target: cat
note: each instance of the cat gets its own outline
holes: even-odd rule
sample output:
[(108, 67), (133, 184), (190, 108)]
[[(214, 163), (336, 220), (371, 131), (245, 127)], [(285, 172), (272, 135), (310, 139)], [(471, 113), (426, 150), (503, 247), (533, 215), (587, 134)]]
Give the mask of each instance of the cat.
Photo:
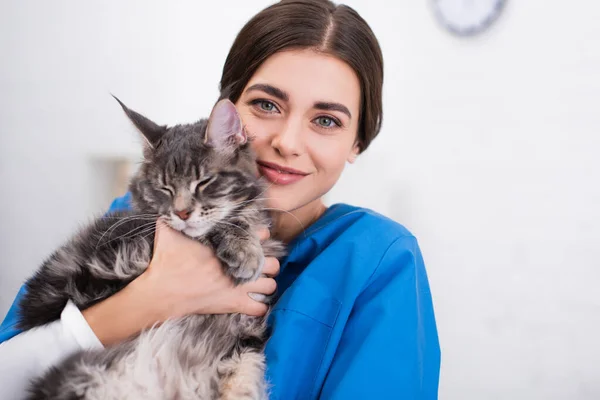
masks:
[[(238, 284), (254, 280), (260, 276), (265, 256), (283, 257), (285, 250), (283, 244), (271, 239), (261, 244), (254, 232), (261, 226), (268, 226), (270, 222), (264, 203), (266, 184), (259, 176), (247, 134), (234, 104), (225, 98), (216, 103), (209, 118), (190, 124), (161, 126), (129, 108), (115, 97), (145, 141), (143, 161), (130, 183), (133, 211), (113, 213), (97, 219), (81, 230), (51, 255), (26, 283), (26, 294), (20, 304), (19, 329), (29, 329), (57, 320), (69, 299), (82, 310), (119, 291), (144, 271), (151, 260), (157, 216), (161, 217), (173, 228), (213, 248), (226, 273)], [(268, 399), (263, 348), (267, 338), (266, 317), (253, 317), (240, 314), (222, 315), (193, 315), (166, 322), (120, 344), (101, 350), (86, 350), (73, 355), (32, 382), (29, 393), (30, 399), (161, 399)]]

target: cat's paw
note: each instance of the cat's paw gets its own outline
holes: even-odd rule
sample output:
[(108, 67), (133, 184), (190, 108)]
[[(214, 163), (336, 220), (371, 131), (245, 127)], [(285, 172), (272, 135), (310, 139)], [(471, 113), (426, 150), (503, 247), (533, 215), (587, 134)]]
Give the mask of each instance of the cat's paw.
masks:
[(226, 272), (235, 279), (237, 283), (242, 283), (255, 280), (260, 276), (264, 265), (265, 259), (262, 247), (258, 242), (243, 240), (222, 242), (217, 251), (217, 255), (224, 264)]

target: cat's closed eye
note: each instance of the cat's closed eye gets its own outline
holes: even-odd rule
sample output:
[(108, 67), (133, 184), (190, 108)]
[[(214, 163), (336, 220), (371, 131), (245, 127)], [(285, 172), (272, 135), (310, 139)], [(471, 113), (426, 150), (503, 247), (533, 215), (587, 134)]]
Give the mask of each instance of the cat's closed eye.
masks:
[(167, 194), (172, 197), (174, 197), (174, 190), (172, 188), (165, 186), (160, 188), (159, 189), (159, 190)]
[(194, 188), (193, 189), (194, 192), (196, 192), (203, 189), (210, 184), (216, 179), (216, 175), (206, 175), (208, 176), (203, 177), (196, 183)]

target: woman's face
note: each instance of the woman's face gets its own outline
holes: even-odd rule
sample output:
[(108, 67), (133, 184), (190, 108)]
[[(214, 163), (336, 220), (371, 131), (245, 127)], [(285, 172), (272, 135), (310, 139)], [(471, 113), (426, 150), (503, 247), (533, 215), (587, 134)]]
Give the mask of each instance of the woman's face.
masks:
[(252, 140), (251, 144), (256, 153), (260, 172), (271, 183), (267, 194), (269, 206), (287, 211), (293, 211), (305, 206), (320, 205), (320, 198), (329, 191), (338, 179), (347, 161), (352, 162), (358, 153), (357, 138), (360, 98), (360, 86), (357, 76), (349, 66), (337, 58), (310, 50), (294, 50), (276, 53), (264, 62), (248, 83), (236, 104), (248, 133)]

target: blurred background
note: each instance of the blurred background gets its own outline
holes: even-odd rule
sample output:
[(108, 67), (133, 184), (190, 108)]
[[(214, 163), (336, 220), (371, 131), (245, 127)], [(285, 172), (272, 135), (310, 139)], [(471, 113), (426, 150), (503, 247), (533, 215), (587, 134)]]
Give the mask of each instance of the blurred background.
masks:
[[(371, 25), (381, 43), (385, 60), (385, 114), (382, 134), (345, 174), (326, 200), (330, 203), (344, 202), (373, 208), (407, 226), (420, 240), (432, 287), (442, 350), (440, 399), (600, 399), (600, 245), (600, 3), (589, 1), (509, 1), (496, 22), (478, 35), (463, 38), (449, 32), (436, 16), (436, 0), (348, 1)], [(81, 224), (105, 210), (112, 198), (123, 193), (123, 184), (140, 154), (139, 138), (109, 93), (117, 94), (125, 103), (160, 123), (188, 122), (207, 115), (216, 97), (221, 69), (231, 43), (244, 22), (272, 1), (152, 1), (0, 0), (0, 318), (5, 314), (24, 279)]]

